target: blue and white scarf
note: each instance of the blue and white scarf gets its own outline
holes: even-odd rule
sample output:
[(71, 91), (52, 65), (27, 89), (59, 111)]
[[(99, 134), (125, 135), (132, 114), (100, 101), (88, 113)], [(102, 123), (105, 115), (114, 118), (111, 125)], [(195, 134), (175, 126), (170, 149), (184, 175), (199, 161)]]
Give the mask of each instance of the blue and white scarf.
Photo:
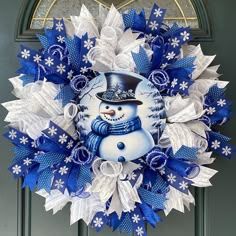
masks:
[(99, 116), (92, 122), (91, 127), (92, 131), (89, 133), (86, 141), (85, 146), (89, 151), (96, 155), (99, 148), (101, 142), (103, 138), (108, 136), (111, 135), (122, 135), (130, 133), (137, 130), (141, 129), (142, 126), (141, 121), (139, 117), (136, 117), (133, 119), (125, 122), (112, 125), (105, 121)]

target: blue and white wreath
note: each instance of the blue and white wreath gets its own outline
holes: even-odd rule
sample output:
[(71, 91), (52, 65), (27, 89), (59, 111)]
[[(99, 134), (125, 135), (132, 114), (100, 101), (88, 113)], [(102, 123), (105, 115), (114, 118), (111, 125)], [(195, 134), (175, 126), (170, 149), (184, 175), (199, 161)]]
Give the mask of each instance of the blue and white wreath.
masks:
[[(54, 19), (53, 29), (45, 29), (45, 35), (37, 35), (43, 47), (37, 51), (22, 45), (19, 55), (21, 67), (18, 71), (19, 76), (9, 79), (14, 88), (13, 93), (18, 99), (2, 104), (9, 111), (5, 121), (10, 123), (8, 132), (4, 136), (14, 144), (14, 158), (9, 169), (15, 178), (23, 178), (23, 187), (27, 186), (33, 191), (37, 188), (37, 193), (46, 198), (45, 208), (55, 213), (62, 209), (67, 203), (71, 203), (71, 225), (81, 219), (100, 231), (106, 225), (130, 235), (134, 232), (138, 236), (146, 236), (145, 222), (154, 227), (161, 220), (158, 214), (162, 210), (167, 216), (173, 208), (183, 213), (195, 201), (188, 186), (203, 187), (211, 186), (210, 179), (218, 172), (208, 167), (216, 158), (211, 158), (212, 152), (230, 159), (235, 149), (229, 143), (230, 139), (216, 131), (215, 127), (228, 121), (231, 114), (230, 108), (231, 102), (225, 99), (225, 88), (229, 82), (219, 80), (218, 66), (210, 66), (216, 56), (204, 56), (200, 46), (187, 45), (191, 39), (190, 28), (180, 27), (175, 23), (170, 27), (163, 23), (166, 10), (154, 5), (148, 20), (146, 20), (145, 12), (136, 13), (133, 9), (123, 14), (119, 13), (113, 5), (107, 13), (108, 16), (94, 19), (86, 7), (82, 6), (80, 16), (72, 16), (71, 21)], [(114, 125), (98, 117), (92, 122), (92, 132), (87, 129), (86, 123), (90, 118), (89, 109), (85, 101), (94, 100), (96, 95), (90, 92), (101, 85), (99, 79), (108, 75), (107, 83), (111, 75), (127, 75), (137, 78), (144, 78), (151, 91), (145, 95), (155, 102), (148, 108), (150, 113), (142, 115), (152, 119), (150, 133), (155, 141), (145, 154), (128, 160), (125, 156), (116, 159), (109, 152), (109, 158), (101, 158), (97, 151), (99, 143), (109, 135), (117, 136), (126, 134), (142, 128), (139, 117)], [(100, 96), (105, 102), (131, 99), (135, 103), (142, 103), (136, 99), (133, 89), (123, 90), (117, 85), (110, 88)], [(113, 109), (103, 113), (110, 117), (115, 114)], [(123, 141), (116, 146), (121, 150), (125, 148)], [(142, 147), (144, 140), (140, 139), (139, 144), (134, 148)]]

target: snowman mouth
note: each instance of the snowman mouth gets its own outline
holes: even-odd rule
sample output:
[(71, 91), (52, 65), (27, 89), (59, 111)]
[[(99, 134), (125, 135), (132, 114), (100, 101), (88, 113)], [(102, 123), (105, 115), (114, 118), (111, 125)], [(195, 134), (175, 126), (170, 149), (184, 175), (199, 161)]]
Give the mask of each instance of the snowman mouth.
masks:
[(124, 119), (125, 114), (124, 114), (121, 116), (117, 118), (113, 118), (115, 119), (107, 117), (105, 113), (104, 115), (105, 119), (109, 121), (118, 121), (122, 119), (123, 117)]

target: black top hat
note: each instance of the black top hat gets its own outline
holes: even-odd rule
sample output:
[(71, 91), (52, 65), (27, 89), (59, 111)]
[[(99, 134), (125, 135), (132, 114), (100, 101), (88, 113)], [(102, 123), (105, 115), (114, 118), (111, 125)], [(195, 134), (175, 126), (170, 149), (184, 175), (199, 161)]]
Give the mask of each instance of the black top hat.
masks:
[(141, 105), (142, 101), (136, 99), (135, 97), (135, 93), (137, 86), (142, 80), (138, 74), (127, 72), (129, 73), (121, 72), (117, 72), (119, 71), (115, 72), (110, 72), (104, 73), (107, 83), (107, 89), (106, 91), (97, 93), (96, 96), (99, 99), (106, 102), (113, 103), (117, 103), (132, 102), (138, 104), (136, 105)]

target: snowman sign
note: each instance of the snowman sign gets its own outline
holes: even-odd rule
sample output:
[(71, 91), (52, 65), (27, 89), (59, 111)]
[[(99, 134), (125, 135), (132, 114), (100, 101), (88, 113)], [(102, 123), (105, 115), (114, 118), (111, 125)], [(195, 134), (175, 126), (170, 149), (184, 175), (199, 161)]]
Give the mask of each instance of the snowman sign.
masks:
[[(118, 162), (132, 161), (143, 156), (153, 148), (155, 144), (154, 138), (145, 126), (148, 127), (145, 123), (148, 119), (148, 115), (145, 108), (141, 109), (144, 104), (146, 99), (141, 100), (136, 97), (137, 93), (137, 88), (140, 87), (140, 92), (143, 93), (143, 97), (147, 98), (150, 91), (147, 94), (142, 83), (146, 84), (151, 83), (138, 74), (132, 73), (114, 71), (105, 73), (102, 79), (93, 82), (88, 90), (90, 93), (90, 99), (86, 99), (81, 101), (88, 106), (88, 111), (97, 110), (93, 115), (89, 114), (90, 120), (88, 129), (89, 131), (85, 137), (84, 146), (95, 155), (103, 159)], [(103, 91), (92, 91), (92, 87), (103, 89)], [(94, 104), (90, 101), (96, 99), (98, 103)], [(150, 101), (146, 103), (146, 108), (150, 106)], [(152, 90), (155, 89), (151, 85)], [(142, 117), (147, 117), (144, 119), (140, 118)], [(104, 86), (106, 87), (104, 92)]]

